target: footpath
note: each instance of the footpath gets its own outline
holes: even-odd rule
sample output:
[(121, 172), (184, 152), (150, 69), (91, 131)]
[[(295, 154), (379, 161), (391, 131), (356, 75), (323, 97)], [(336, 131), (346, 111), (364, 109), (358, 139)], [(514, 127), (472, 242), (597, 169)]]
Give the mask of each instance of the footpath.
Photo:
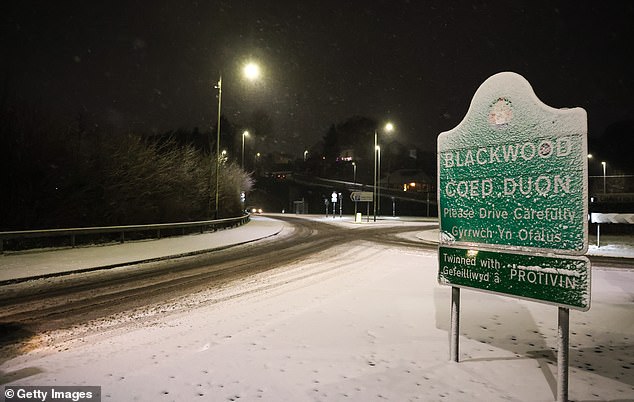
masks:
[[(0, 255), (0, 285), (48, 277), (105, 269), (204, 253), (252, 242), (280, 234), (285, 225), (283, 221), (257, 215), (252, 217), (250, 222), (240, 227), (207, 233), (159, 239), (74, 248), (33, 250), (22, 252), (10, 252)], [(591, 236), (588, 255), (594, 255), (631, 258), (634, 269), (634, 240), (631, 236), (627, 238), (606, 239), (604, 245), (596, 247)], [(418, 231), (415, 237), (423, 243), (438, 243), (438, 229)], [(332, 220), (315, 215), (309, 216), (303, 215), (308, 219), (320, 220), (328, 223), (341, 224), (348, 226), (356, 225), (352, 217), (346, 216)], [(385, 218), (369, 225), (398, 223), (399, 219)], [(365, 221), (360, 226), (365, 226)]]

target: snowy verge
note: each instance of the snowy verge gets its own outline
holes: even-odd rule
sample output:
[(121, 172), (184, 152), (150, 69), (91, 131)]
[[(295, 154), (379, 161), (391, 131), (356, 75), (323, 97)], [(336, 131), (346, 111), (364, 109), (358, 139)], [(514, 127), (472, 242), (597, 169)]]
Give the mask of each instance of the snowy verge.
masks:
[(32, 279), (76, 272), (80, 272), (113, 267), (207, 252), (259, 240), (281, 234), (286, 224), (279, 220), (254, 215), (248, 223), (239, 227), (213, 232), (183, 236), (115, 244), (67, 249), (44, 250), (36, 252), (4, 254), (0, 256), (0, 284), (18, 280)]

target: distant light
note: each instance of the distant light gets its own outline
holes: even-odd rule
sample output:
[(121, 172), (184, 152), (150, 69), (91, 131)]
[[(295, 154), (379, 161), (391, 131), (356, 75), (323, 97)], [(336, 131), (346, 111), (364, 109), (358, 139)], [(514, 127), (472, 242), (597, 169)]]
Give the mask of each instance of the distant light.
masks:
[(246, 129), (243, 133), (243, 136), (249, 136), (249, 133)]
[(260, 77), (260, 69), (258, 65), (252, 62), (251, 62), (247, 64), (246, 64), (243, 70), (245, 77), (250, 80), (254, 80)]
[(390, 132), (394, 130), (394, 125), (390, 122), (388, 122), (385, 126), (385, 130), (386, 132)]
[(591, 154), (589, 154), (587, 155), (588, 159), (594, 158), (593, 157), (593, 155)]
[(411, 182), (410, 184), (409, 182), (410, 187), (416, 187), (416, 183), (415, 182)]

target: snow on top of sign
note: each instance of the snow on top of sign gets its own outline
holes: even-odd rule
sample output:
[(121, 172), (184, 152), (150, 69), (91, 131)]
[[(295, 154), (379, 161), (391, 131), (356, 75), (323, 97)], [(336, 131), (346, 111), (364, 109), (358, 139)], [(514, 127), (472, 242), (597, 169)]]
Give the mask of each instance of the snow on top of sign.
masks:
[(503, 72), (490, 77), (476, 90), (465, 118), (454, 129), (439, 134), (437, 152), (439, 215), (443, 236), (440, 243), (475, 244), (487, 244), (502, 248), (520, 250), (536, 250), (583, 256), (587, 248), (587, 115), (582, 108), (556, 109), (541, 102), (526, 79), (517, 73)]
[(492, 144), (498, 144), (511, 134), (515, 140), (522, 140), (523, 136), (534, 139), (534, 131), (547, 131), (549, 135), (562, 136), (587, 133), (586, 112), (580, 107), (559, 109), (546, 105), (539, 99), (528, 81), (519, 74), (511, 72), (501, 72), (490, 77), (478, 88), (472, 100), (468, 111), (461, 123), (452, 130), (441, 133), (438, 138), (439, 151), (449, 148), (469, 147), (475, 144), (485, 146)]

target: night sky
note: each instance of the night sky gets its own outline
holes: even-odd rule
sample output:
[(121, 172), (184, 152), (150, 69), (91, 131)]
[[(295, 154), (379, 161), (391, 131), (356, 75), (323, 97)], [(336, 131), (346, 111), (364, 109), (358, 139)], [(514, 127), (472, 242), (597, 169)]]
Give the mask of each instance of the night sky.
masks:
[[(40, 105), (61, 118), (74, 119), (81, 113), (100, 126), (125, 131), (161, 132), (178, 128), (210, 130), (217, 117), (217, 91), (213, 88), (221, 71), (223, 78), (223, 115), (241, 128), (258, 109), (272, 116), (275, 141), (273, 145), (296, 156), (322, 138), (330, 126), (357, 114), (381, 121), (391, 120), (397, 127), (395, 135), (400, 142), (435, 152), (437, 134), (455, 127), (465, 115), (474, 92), (485, 79), (500, 71), (515, 71), (528, 79), (540, 100), (555, 108), (580, 106), (587, 110), (590, 138), (600, 138), (611, 124), (633, 119), (634, 109), (634, 44), (634, 3), (627, 1), (499, 1), (493, 2), (413, 1), (177, 1), (158, 0), (152, 1), (23, 1), (0, 5), (1, 53), (0, 62), (4, 93)], [(261, 82), (249, 83), (242, 78), (240, 67), (246, 60), (258, 60), (264, 73)]]

